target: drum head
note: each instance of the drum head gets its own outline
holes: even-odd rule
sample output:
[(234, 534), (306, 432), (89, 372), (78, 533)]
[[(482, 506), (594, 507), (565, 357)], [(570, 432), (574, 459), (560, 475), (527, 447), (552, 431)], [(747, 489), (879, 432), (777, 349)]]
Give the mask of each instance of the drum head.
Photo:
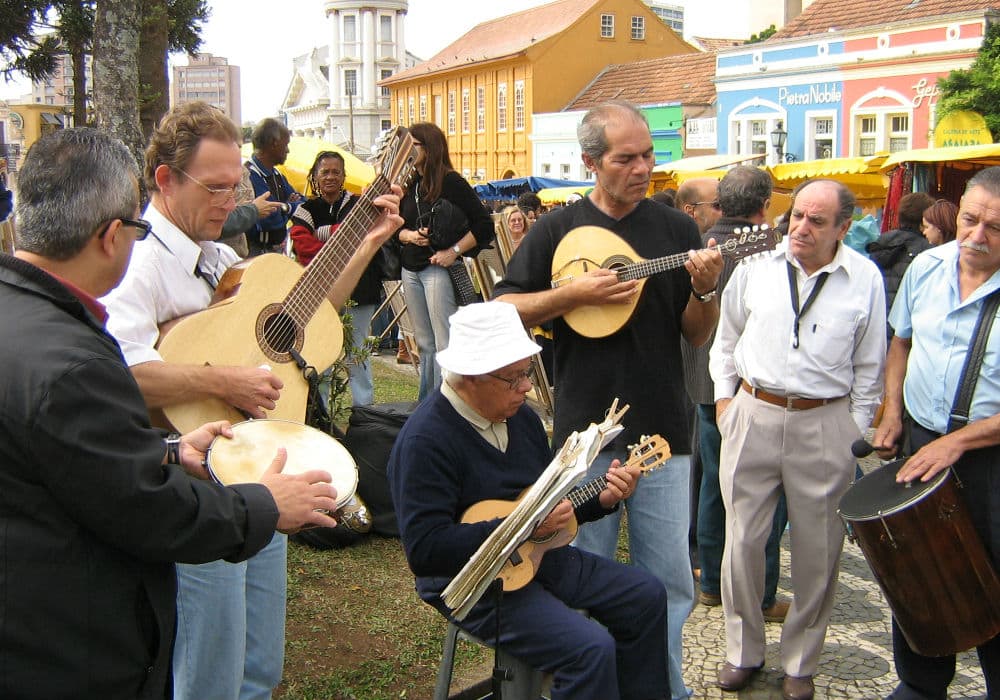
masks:
[(354, 496), (358, 480), (356, 464), (347, 449), (331, 436), (314, 428), (290, 421), (271, 419), (262, 419), (243, 422), (232, 426), (234, 436), (231, 440), (220, 436), (213, 441), (206, 460), (211, 477), (223, 485), (258, 482), (273, 459), (279, 447), (287, 448), (287, 461), (282, 473), (297, 474), (316, 469), (328, 471), (332, 478), (331, 482), (337, 492), (337, 506), (342, 506)]
[(860, 479), (852, 485), (840, 500), (838, 512), (846, 520), (866, 520), (888, 515), (910, 506), (934, 491), (949, 476), (951, 469), (946, 469), (927, 482), (913, 481), (908, 484), (896, 483), (896, 475), (905, 463), (904, 458), (889, 463), (873, 471)]

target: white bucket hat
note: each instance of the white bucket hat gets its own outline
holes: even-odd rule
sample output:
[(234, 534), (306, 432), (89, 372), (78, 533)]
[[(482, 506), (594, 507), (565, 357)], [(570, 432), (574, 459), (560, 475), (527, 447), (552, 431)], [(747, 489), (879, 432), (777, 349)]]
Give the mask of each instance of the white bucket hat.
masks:
[(529, 338), (515, 307), (507, 302), (490, 301), (463, 306), (450, 317), (450, 337), (448, 347), (436, 354), (437, 361), (443, 369), (460, 375), (471, 376), (486, 374), (538, 353), (542, 348)]

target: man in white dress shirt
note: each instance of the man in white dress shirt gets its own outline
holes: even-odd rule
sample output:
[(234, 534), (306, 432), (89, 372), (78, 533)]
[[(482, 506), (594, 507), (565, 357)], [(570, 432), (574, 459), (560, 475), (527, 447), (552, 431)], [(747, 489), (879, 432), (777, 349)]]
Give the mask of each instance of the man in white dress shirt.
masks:
[[(188, 365), (164, 362), (155, 348), (161, 323), (207, 308), (222, 273), (239, 258), (230, 247), (216, 242), (229, 213), (236, 207), (234, 196), (242, 176), (238, 127), (219, 110), (201, 101), (174, 107), (158, 124), (145, 155), (144, 182), (152, 197), (143, 217), (153, 225), (148, 239), (134, 247), (130, 268), (118, 288), (103, 299), (109, 311), (108, 328), (116, 338), (151, 411), (192, 399), (219, 398), (257, 419), (273, 408), (283, 386), (279, 378), (265, 368)], [(233, 565), (222, 560), (200, 565), (178, 564), (177, 635), (173, 656), (174, 700), (205, 698), (224, 700), (267, 698), (281, 679), (284, 646), (286, 537), (276, 535), (270, 544), (247, 562)], [(337, 309), (343, 304), (371, 257), (398, 226), (398, 187), (372, 202), (387, 211), (377, 219), (328, 296)], [(216, 342), (231, 342), (221, 336)]]
[(718, 426), (722, 437), (720, 483), (727, 514), (726, 542), (722, 567), (722, 597), (726, 622), (727, 653), (718, 684), (727, 691), (744, 688), (764, 662), (765, 638), (761, 601), (764, 583), (764, 550), (780, 490), (784, 488), (792, 531), (791, 549), (793, 601), (781, 632), (781, 663), (784, 669), (783, 696), (786, 700), (807, 700), (813, 697), (813, 681), (833, 604), (844, 531), (835, 508), (848, 487), (856, 465), (849, 446), (867, 430), (880, 399), (885, 351), (885, 300), (881, 274), (873, 263), (842, 244), (852, 219), (855, 198), (845, 186), (827, 179), (803, 183), (794, 193), (787, 247), (736, 269), (723, 294), (720, 323), (710, 355), (710, 370), (715, 386)]

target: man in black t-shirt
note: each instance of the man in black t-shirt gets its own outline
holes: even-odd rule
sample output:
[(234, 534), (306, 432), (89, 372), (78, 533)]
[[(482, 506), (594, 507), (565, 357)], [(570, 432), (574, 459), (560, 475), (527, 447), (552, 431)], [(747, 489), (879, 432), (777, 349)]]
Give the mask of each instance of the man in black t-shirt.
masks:
[[(681, 631), (693, 604), (694, 591), (688, 554), (690, 444), (679, 342), (682, 336), (696, 346), (706, 342), (719, 318), (715, 290), (722, 263), (719, 252), (693, 251), (682, 267), (640, 280), (620, 281), (614, 271), (596, 267), (568, 283), (552, 289), (552, 261), (559, 242), (573, 229), (587, 225), (609, 229), (645, 260), (701, 249), (697, 226), (683, 213), (645, 198), (654, 161), (652, 140), (645, 118), (628, 103), (608, 103), (589, 110), (578, 131), (585, 165), (595, 173), (597, 183), (588, 198), (540, 218), (512, 258), (505, 279), (495, 288), (497, 297), (516, 306), (526, 327), (553, 320), (556, 400), (553, 443), (562, 445), (568, 434), (600, 419), (613, 397), (632, 407), (623, 420), (626, 430), (595, 459), (590, 470), (594, 476), (606, 472), (612, 459), (625, 457), (627, 445), (645, 434), (659, 433), (669, 441), (674, 456), (664, 468), (650, 475), (626, 502), (632, 562), (654, 573), (665, 584), (668, 597), (668, 652), (673, 698), (688, 697), (681, 673)], [(623, 327), (601, 338), (580, 335), (565, 321), (564, 314), (581, 307), (628, 303), (639, 297), (634, 313)], [(581, 528), (577, 546), (607, 556), (614, 557), (621, 511)], [(574, 254), (598, 256), (597, 252), (581, 250)]]

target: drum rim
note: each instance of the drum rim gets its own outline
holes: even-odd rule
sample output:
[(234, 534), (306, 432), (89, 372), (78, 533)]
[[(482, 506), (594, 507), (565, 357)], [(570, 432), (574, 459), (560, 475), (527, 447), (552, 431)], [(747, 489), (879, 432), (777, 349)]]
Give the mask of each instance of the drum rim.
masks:
[[(352, 487), (343, 494), (339, 493), (336, 505), (338, 509), (346, 505), (355, 497), (360, 477), (356, 461), (344, 444), (333, 436), (312, 426), (292, 420), (277, 418), (264, 418), (260, 419), (249, 419), (235, 423), (230, 426), (234, 431), (237, 427), (251, 424), (270, 423), (285, 423), (294, 425), (301, 428), (306, 428), (328, 438), (342, 448), (351, 459), (355, 476)], [(205, 454), (204, 464), (212, 482), (224, 487), (247, 483), (259, 485), (260, 481), (240, 482), (229, 484), (223, 483), (211, 466), (211, 454), (215, 441), (223, 437), (222, 434), (213, 439)]]
[[(876, 520), (893, 515), (912, 506), (930, 496), (953, 472), (952, 467), (947, 467), (936, 475), (932, 480), (926, 483), (926, 487), (917, 494), (909, 499), (894, 506), (889, 510), (885, 510), (879, 513), (864, 515), (849, 515), (844, 512), (842, 505), (838, 504), (837, 514), (843, 519), (849, 522), (866, 522)], [(860, 479), (850, 486), (852, 488), (861, 481)], [(841, 504), (846, 493), (841, 498)]]

